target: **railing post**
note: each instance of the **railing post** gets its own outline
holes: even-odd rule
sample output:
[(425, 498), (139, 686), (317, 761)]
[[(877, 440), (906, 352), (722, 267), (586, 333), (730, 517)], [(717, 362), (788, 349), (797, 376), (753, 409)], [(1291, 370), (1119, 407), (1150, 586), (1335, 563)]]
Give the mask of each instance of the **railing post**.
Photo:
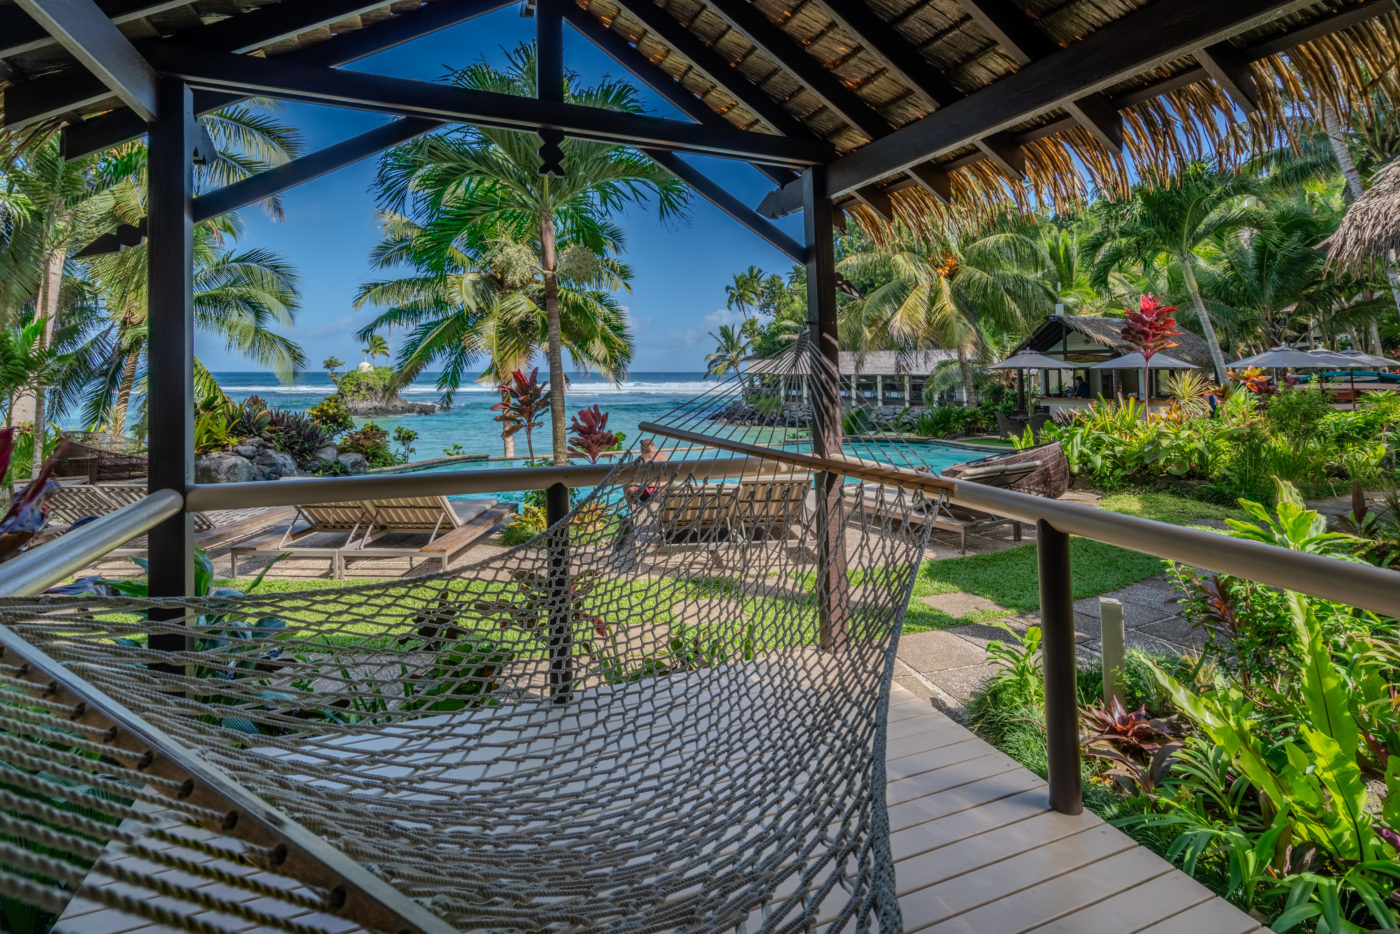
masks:
[(1083, 811), (1082, 798), (1073, 604), (1069, 542), (1071, 536), (1057, 530), (1043, 519), (1037, 522), (1037, 550), (1041, 615), (1050, 804), (1055, 811), (1073, 815)]
[[(569, 528), (565, 525), (553, 534), (559, 536), (548, 540), (548, 588), (550, 636), (549, 640), (550, 660), (549, 680), (551, 697), (555, 703), (567, 703), (571, 695), (575, 674), (572, 648), (573, 638), (571, 619), (573, 615), (569, 574)], [(548, 526), (552, 528), (566, 518), (570, 509), (569, 489), (564, 483), (556, 483), (546, 489), (546, 513)]]
[[(193, 213), (192, 204), (194, 132), (195, 120), (190, 89), (177, 78), (159, 78), (157, 120), (148, 127), (148, 247), (149, 359), (148, 376), (149, 440), (148, 492), (175, 491), (183, 498), (194, 480), (193, 319)], [(181, 512), (151, 529), (149, 536), (149, 594), (156, 597), (184, 597), (192, 594), (194, 546), (192, 516), (182, 508)], [(185, 650), (188, 639), (177, 633), (151, 635), (150, 648), (172, 651)], [(151, 620), (178, 618), (184, 614), (180, 609), (152, 609)]]

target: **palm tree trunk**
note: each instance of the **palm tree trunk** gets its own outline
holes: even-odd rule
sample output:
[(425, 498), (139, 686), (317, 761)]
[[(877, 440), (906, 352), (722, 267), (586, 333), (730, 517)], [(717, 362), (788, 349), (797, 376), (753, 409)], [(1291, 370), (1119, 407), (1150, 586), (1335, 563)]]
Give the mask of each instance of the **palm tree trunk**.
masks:
[(1191, 295), (1195, 311), (1201, 324), (1202, 330), (1210, 352), (1218, 383), (1223, 386), (1227, 379), (1225, 363), (1220, 345), (1211, 320), (1205, 308), (1199, 286), (1194, 275), (1189, 257), (1183, 255), (1178, 257), (1185, 283)]
[[(43, 316), (44, 324), (39, 351), (45, 351), (51, 346), (58, 312), (63, 270), (66, 259), (66, 248), (54, 247), (45, 258), (44, 277), (40, 284), (36, 305), (37, 312)], [(47, 409), (47, 389), (41, 375), (36, 381), (34, 389), (34, 440), (31, 476), (37, 476), (44, 461), (44, 441), (48, 416)]]
[(564, 373), (562, 361), (562, 345), (557, 272), (557, 246), (552, 215), (545, 214), (540, 222), (541, 257), (548, 336), (548, 359), (550, 385), (553, 464), (567, 465), (567, 431), (565, 417)]
[(965, 398), (964, 403), (967, 408), (975, 407), (978, 402), (975, 384), (969, 360), (964, 347), (958, 346), (956, 350), (959, 370), (964, 387)]
[(1370, 341), (1370, 352), (1383, 356), (1383, 350), (1378, 321), (1372, 317), (1368, 322), (1367, 328)]
[(123, 368), (118, 390), (110, 416), (111, 431), (115, 434), (125, 434), (130, 399), (139, 362), (139, 353), (133, 351), (127, 354), (123, 364)]

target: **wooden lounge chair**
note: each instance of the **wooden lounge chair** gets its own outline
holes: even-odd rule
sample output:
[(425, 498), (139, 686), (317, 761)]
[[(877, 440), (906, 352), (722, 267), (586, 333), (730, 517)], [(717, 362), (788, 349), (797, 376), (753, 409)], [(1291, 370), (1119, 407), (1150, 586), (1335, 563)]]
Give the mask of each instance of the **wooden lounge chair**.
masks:
[[(234, 578), (238, 577), (238, 558), (250, 554), (329, 557), (332, 578), (343, 579), (348, 561), (357, 558), (408, 557), (411, 564), (418, 558), (445, 570), (455, 558), (511, 514), (513, 507), (486, 500), (464, 505), (460, 513), (444, 495), (315, 504), (295, 507), (295, 516), (279, 538), (235, 545), (230, 550)], [(399, 534), (427, 534), (427, 544), (389, 544), (382, 541), (386, 536)], [(339, 542), (313, 545), (306, 541), (316, 536), (335, 536)]]
[[(1068, 491), (1069, 479), (1068, 463), (1058, 441), (1004, 454), (995, 455), (945, 468), (940, 474), (951, 479), (966, 480), (1056, 499)], [(961, 506), (944, 505), (937, 508), (933, 521), (936, 529), (959, 532), (961, 553), (966, 555), (966, 539), (969, 532), (978, 533), (1000, 525), (1011, 524), (1015, 542), (1022, 539), (1022, 526), (1020, 522)]]
[(661, 488), (652, 502), (638, 508), (639, 541), (651, 540), (665, 554), (695, 546), (710, 551), (713, 562), (720, 563), (722, 548), (746, 542), (777, 542), (790, 540), (793, 528), (802, 523), (811, 487), (810, 478), (804, 475), (753, 478), (720, 485), (686, 481)]

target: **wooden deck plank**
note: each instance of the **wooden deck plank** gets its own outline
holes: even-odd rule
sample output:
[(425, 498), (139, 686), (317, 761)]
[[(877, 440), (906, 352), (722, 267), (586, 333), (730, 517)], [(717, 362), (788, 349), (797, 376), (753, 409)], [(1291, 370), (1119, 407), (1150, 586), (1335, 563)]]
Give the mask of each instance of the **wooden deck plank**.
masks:
[(1140, 929), (1134, 934), (1253, 934), (1267, 930), (1255, 920), (1224, 900), (1217, 897), (1183, 912)]
[(1170, 873), (1170, 866), (1164, 862), (1161, 874), (1136, 881), (1136, 885), (1088, 907), (1051, 922), (1033, 928), (1026, 934), (1079, 934), (1083, 931), (1103, 930), (1134, 934), (1144, 927), (1174, 916), (1216, 897), (1211, 891), (1188, 878), (1172, 880), (1171, 884), (1162, 884), (1163, 877)]

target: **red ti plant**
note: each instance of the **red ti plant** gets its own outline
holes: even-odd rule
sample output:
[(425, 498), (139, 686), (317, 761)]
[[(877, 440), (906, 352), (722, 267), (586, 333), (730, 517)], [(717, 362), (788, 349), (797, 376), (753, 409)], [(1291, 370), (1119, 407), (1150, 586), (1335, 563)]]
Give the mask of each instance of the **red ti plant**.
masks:
[[(66, 440), (43, 464), (38, 475), (27, 484), (24, 489), (16, 493), (8, 510), (0, 519), (0, 563), (12, 557), (42, 530), (47, 518), (47, 510), (42, 502), (58, 486), (50, 477), (58, 460), (67, 444)], [(6, 475), (12, 458), (17, 427), (0, 429), (0, 480)]]
[(596, 404), (590, 408), (581, 410), (571, 421), (569, 428), (571, 433), (569, 453), (578, 456), (587, 456), (591, 464), (596, 464), (601, 454), (616, 447), (619, 442), (617, 435), (607, 429), (608, 414), (601, 412)]
[(1175, 717), (1155, 718), (1148, 716), (1145, 705), (1134, 711), (1127, 711), (1116, 696), (1110, 705), (1081, 708), (1080, 720), (1088, 736), (1082, 740), (1085, 754), (1113, 763), (1101, 776), (1106, 781), (1115, 782), (1129, 792), (1153, 793), (1168, 770), (1175, 754), (1183, 745), (1173, 737), (1178, 725)]
[(509, 379), (496, 387), (503, 397), (502, 401), (491, 407), (491, 411), (501, 413), (493, 419), (503, 424), (503, 434), (508, 437), (523, 429), (526, 434), (529, 457), (534, 460), (532, 431), (542, 424), (541, 416), (549, 409), (548, 381), (542, 384), (538, 381), (538, 368), (534, 368), (527, 377), (521, 370), (514, 370)]
[(1143, 402), (1148, 402), (1148, 388), (1150, 384), (1150, 363), (1154, 354), (1179, 345), (1175, 338), (1181, 334), (1174, 316), (1177, 312), (1176, 307), (1163, 305), (1156, 296), (1145, 294), (1140, 297), (1139, 310), (1128, 312), (1126, 322), (1120, 332), (1124, 342), (1142, 354), (1144, 361)]

